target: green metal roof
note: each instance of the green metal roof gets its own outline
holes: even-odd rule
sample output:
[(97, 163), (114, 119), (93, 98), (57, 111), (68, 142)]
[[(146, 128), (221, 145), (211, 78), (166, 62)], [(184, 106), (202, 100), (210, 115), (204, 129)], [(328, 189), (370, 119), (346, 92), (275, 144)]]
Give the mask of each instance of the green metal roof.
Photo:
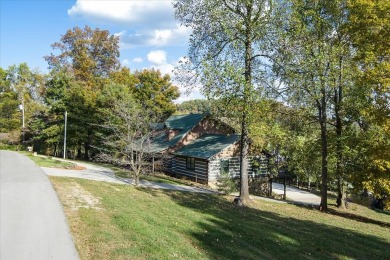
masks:
[(203, 135), (189, 144), (185, 146), (173, 153), (175, 155), (179, 155), (183, 156), (199, 158), (204, 159), (208, 159), (213, 156), (219, 153), (226, 148), (231, 145), (239, 141), (240, 137), (239, 135)]
[(163, 134), (153, 139), (148, 151), (153, 153), (160, 152), (174, 145), (180, 141), (183, 136), (187, 133), (204, 118), (204, 114), (187, 114), (185, 115), (173, 115), (168, 118), (164, 123), (168, 130), (169, 129), (176, 130), (180, 130), (177, 135), (172, 138), (169, 141), (166, 134)]
[(204, 114), (188, 114), (184, 115), (173, 115), (168, 118), (165, 122), (166, 127), (169, 129), (182, 130), (190, 128), (190, 129), (197, 124), (204, 118)]

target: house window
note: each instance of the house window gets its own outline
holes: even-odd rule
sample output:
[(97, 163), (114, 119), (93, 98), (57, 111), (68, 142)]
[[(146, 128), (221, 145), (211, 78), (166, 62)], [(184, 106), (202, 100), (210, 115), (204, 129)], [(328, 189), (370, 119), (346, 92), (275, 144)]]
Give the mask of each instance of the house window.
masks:
[(191, 170), (195, 170), (195, 158), (191, 157), (187, 157), (186, 160), (186, 169)]
[(230, 173), (229, 172), (229, 160), (221, 160), (220, 169), (220, 171), (221, 175), (226, 174)]

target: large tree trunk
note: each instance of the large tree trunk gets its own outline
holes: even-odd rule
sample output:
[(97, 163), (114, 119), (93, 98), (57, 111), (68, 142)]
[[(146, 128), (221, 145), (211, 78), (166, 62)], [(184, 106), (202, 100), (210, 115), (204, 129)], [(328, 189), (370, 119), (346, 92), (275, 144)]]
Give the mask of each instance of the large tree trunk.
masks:
[(337, 206), (340, 208), (345, 209), (346, 207), (346, 196), (344, 179), (344, 175), (342, 162), (343, 158), (342, 147), (342, 139), (341, 141), (342, 135), (342, 129), (341, 120), (339, 117), (338, 113), (336, 113), (336, 166), (337, 188), (338, 193), (337, 200)]
[(337, 201), (337, 205), (339, 208), (346, 209), (346, 196), (344, 179), (343, 158), (343, 153), (342, 148), (343, 150), (342, 139), (342, 123), (341, 114), (343, 94), (342, 85), (342, 57), (340, 57), (339, 64), (340, 68), (339, 75), (339, 83), (338, 87), (334, 92), (335, 113), (336, 121), (336, 166), (337, 188), (338, 192)]
[(321, 174), (322, 183), (320, 209), (321, 211), (326, 212), (327, 210), (327, 199), (328, 183), (327, 185), (328, 179), (328, 142), (327, 123), (326, 106), (326, 102), (325, 87), (322, 88), (321, 106), (319, 109), (319, 116), (321, 131), (321, 136), (322, 158), (322, 176)]
[(249, 148), (248, 143), (248, 133), (246, 120), (246, 116), (244, 115), (243, 114), (242, 123), (241, 139), (240, 156), (240, 199), (243, 204), (247, 203), (250, 201), (249, 194), (248, 171), (248, 152)]

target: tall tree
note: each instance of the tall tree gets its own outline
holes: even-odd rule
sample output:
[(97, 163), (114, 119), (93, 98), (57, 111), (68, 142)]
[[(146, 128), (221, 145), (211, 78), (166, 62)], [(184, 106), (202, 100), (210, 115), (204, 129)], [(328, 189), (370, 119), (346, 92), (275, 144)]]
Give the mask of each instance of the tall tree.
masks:
[(288, 19), (280, 19), (279, 27), (282, 28), (277, 48), (278, 57), (275, 65), (285, 84), (286, 90), (290, 104), (302, 108), (318, 122), (320, 128), (321, 144), (322, 170), (321, 209), (326, 212), (327, 208), (328, 173), (330, 146), (330, 125), (334, 125), (336, 130), (336, 169), (339, 186), (339, 205), (344, 206), (343, 157), (342, 153), (343, 149), (342, 138), (343, 121), (346, 117), (344, 105), (345, 101), (345, 95), (351, 86), (349, 84), (351, 76), (351, 58), (348, 40), (343, 32), (346, 20), (345, 1), (334, 0), (330, 1), (282, 1), (282, 7)]
[(65, 74), (72, 79), (73, 84), (71, 84), (65, 96), (68, 112), (69, 110), (69, 124), (73, 125), (69, 130), (71, 135), (69, 141), (76, 142), (79, 147), (78, 151), (81, 152), (81, 145), (83, 146), (84, 154), (84, 159), (89, 159), (96, 133), (96, 124), (100, 123), (100, 118), (96, 103), (96, 98), (105, 85), (110, 81), (110, 75), (119, 68), (119, 38), (110, 34), (107, 30), (93, 29), (85, 25), (85, 29), (81, 29), (77, 27), (67, 31), (61, 38), (59, 42), (55, 42), (52, 46), (54, 50), (58, 50), (57, 54), (52, 54), (45, 57), (52, 71), (53, 78)]
[[(69, 96), (70, 90), (75, 83), (74, 77), (63, 71), (58, 72), (53, 71), (48, 77), (45, 87), (46, 87), (45, 94), (45, 102), (48, 106), (46, 113), (43, 113), (36, 118), (35, 125), (38, 127), (37, 132), (41, 132), (35, 137), (46, 144), (46, 147), (50, 153), (56, 156), (61, 153), (60, 144), (63, 140), (64, 136), (64, 121), (65, 111), (69, 110), (72, 100)], [(39, 126), (43, 123), (38, 123), (43, 120), (45, 125), (42, 131)], [(69, 125), (70, 130), (69, 133), (70, 133), (74, 125), (72, 121)], [(73, 138), (70, 134), (68, 139)], [(77, 124), (77, 120), (74, 124)]]
[(119, 68), (119, 37), (111, 35), (108, 30), (93, 29), (86, 25), (84, 29), (77, 27), (67, 31), (64, 35), (61, 36), (60, 41), (52, 44), (52, 49), (60, 51), (57, 55), (52, 53), (48, 56), (45, 57), (51, 69), (58, 71), (65, 69), (71, 71), (77, 81), (83, 82), (87, 86), (92, 88), (101, 87), (107, 82), (106, 80), (112, 72)]
[(20, 112), (18, 111), (18, 107), (20, 103), (18, 99), (18, 95), (15, 91), (10, 88), (10, 83), (7, 79), (7, 71), (1, 68), (0, 69), (0, 132), (9, 132), (15, 130), (20, 129), (20, 120), (21, 122)]
[(192, 29), (190, 42), (188, 62), (184, 63), (179, 76), (184, 76), (185, 80), (194, 79), (201, 84), (203, 93), (209, 97), (227, 100), (232, 102), (239, 114), (241, 128), (240, 193), (240, 199), (243, 204), (249, 202), (248, 173), (249, 132), (248, 127), (251, 117), (252, 102), (257, 98), (262, 96), (262, 90), (265, 86), (264, 77), (264, 66), (269, 65), (265, 59), (264, 44), (268, 29), (270, 5), (271, 1), (261, 0), (232, 1), (220, 0), (207, 0), (203, 1), (195, 0), (188, 1), (182, 0), (174, 3), (176, 18), (184, 25)]
[(105, 130), (105, 134), (101, 137), (103, 141), (101, 146), (99, 147), (100, 151), (98, 158), (105, 161), (122, 164), (128, 164), (134, 176), (136, 186), (139, 182), (139, 177), (146, 164), (147, 154), (151, 140), (151, 124), (157, 122), (154, 113), (149, 109), (143, 107), (134, 99), (130, 90), (127, 86), (113, 84), (106, 87), (99, 98), (99, 102), (102, 104), (101, 113), (104, 121), (99, 125)]
[(159, 70), (146, 70), (137, 71), (133, 74), (138, 81), (135, 86), (133, 90), (134, 97), (143, 105), (144, 109), (153, 111), (156, 115), (158, 117), (163, 119), (167, 118), (176, 111), (176, 107), (173, 101), (178, 98), (180, 94), (178, 88), (171, 83), (170, 76), (167, 74), (163, 76)]
[(356, 135), (358, 138), (353, 139), (356, 148), (354, 161), (358, 163), (353, 171), (355, 173), (353, 177), (354, 186), (367, 189), (375, 194), (379, 198), (390, 194), (390, 155), (389, 151), (390, 129), (390, 47), (390, 2), (377, 0), (358, 0), (347, 2), (348, 14), (347, 32), (352, 42), (356, 54), (354, 58), (358, 65), (358, 71), (354, 78), (354, 84), (361, 89), (361, 94), (365, 102), (361, 103), (358, 120), (360, 128)]
[(7, 73), (7, 79), (9, 83), (12, 90), (17, 93), (20, 106), (22, 114), (22, 129), (23, 141), (27, 141), (23, 139), (26, 131), (28, 131), (28, 122), (32, 117), (34, 113), (41, 109), (43, 100), (44, 88), (44, 78), (39, 72), (31, 70), (26, 63), (22, 63), (18, 65), (13, 65), (8, 68)]

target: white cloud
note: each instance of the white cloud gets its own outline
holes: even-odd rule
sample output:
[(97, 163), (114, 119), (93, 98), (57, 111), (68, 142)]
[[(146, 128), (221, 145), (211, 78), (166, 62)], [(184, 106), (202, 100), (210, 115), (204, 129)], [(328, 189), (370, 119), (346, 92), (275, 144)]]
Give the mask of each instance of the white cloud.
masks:
[(120, 37), (120, 47), (123, 49), (129, 49), (134, 47), (147, 46), (161, 47), (166, 46), (183, 46), (187, 44), (191, 31), (190, 29), (176, 24), (173, 28), (169, 29), (161, 29), (141, 30), (134, 33), (128, 33), (126, 30), (116, 34), (115, 35)]
[(167, 74), (172, 75), (173, 70), (175, 65), (167, 62), (167, 53), (163, 50), (154, 50), (156, 51), (152, 51), (147, 54), (147, 60), (152, 64), (150, 68), (152, 68), (156, 70), (160, 70), (160, 71), (163, 75)]
[(172, 73), (174, 69), (174, 65), (170, 64), (163, 64), (159, 65), (154, 65), (150, 67), (153, 68), (157, 70), (160, 70), (161, 74), (163, 75), (167, 74), (172, 75)]
[(132, 1), (116, 0), (107, 1), (91, 0), (77, 0), (76, 4), (68, 10), (68, 15), (75, 18), (84, 19), (91, 22), (122, 26), (127, 29), (114, 34), (120, 37), (120, 47), (123, 49), (142, 46), (156, 46), (179, 45), (183, 45), (187, 43), (191, 31), (187, 27), (180, 26), (174, 18), (174, 10), (171, 1), (146, 1), (136, 0)]
[(143, 58), (139, 57), (137, 57), (131, 60), (133, 61), (131, 62), (136, 63), (142, 63), (143, 62)]
[(152, 63), (153, 65), (160, 66), (164, 64), (166, 64), (166, 52), (162, 50), (155, 50), (157, 51), (152, 51), (147, 54), (147, 57), (148, 61)]
[(108, 1), (94, 0), (77, 0), (76, 4), (68, 10), (68, 15), (72, 17), (81, 18), (94, 22), (119, 23), (129, 25), (134, 25), (146, 27), (151, 26), (156, 27), (157, 24), (162, 28), (168, 23), (172, 22), (174, 20), (173, 13), (173, 7), (171, 1), (153, 1), (149, 0), (147, 1), (137, 0), (133, 1), (113, 0)]
[(130, 63), (128, 59), (123, 59), (125, 60), (122, 60), (121, 64), (125, 66), (129, 65)]
[(190, 29), (187, 28), (179, 25), (176, 25), (176, 27), (172, 29), (156, 30), (154, 30), (153, 35), (150, 39), (149, 42), (150, 45), (155, 46), (178, 45), (182, 45), (187, 43), (190, 33)]

